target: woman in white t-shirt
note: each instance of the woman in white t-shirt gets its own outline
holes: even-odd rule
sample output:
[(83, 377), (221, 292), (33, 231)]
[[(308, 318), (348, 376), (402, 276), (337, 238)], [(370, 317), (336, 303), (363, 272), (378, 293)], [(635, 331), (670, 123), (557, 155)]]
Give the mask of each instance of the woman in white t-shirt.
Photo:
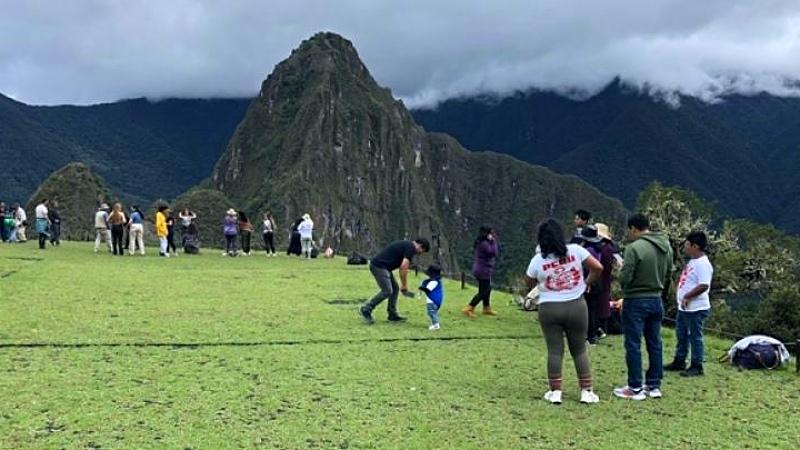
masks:
[[(587, 250), (576, 244), (566, 245), (562, 226), (552, 218), (538, 225), (538, 244), (541, 251), (534, 256), (526, 270), (526, 281), (530, 289), (537, 285), (539, 290), (539, 320), (547, 344), (548, 356), (547, 364), (549, 389), (544, 398), (552, 403), (561, 403), (562, 391), (562, 369), (565, 335), (567, 340), (569, 351), (575, 363), (580, 386), (582, 403), (596, 403), (599, 399), (592, 389), (591, 369), (586, 348), (586, 332), (588, 324), (588, 310), (583, 295), (589, 285), (600, 276), (603, 267)], [(583, 275), (584, 269), (590, 270), (586, 280)]]

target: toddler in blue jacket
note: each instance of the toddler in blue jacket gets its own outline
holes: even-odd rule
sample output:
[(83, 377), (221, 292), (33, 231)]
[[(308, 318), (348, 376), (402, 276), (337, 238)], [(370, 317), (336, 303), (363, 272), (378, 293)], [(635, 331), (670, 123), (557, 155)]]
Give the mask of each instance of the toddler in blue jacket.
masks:
[(429, 329), (432, 331), (440, 329), (438, 311), (443, 303), (444, 295), (443, 285), (441, 281), (441, 267), (436, 264), (431, 264), (425, 272), (429, 278), (423, 281), (419, 289), (426, 294), (426, 300), (427, 312), (431, 322)]

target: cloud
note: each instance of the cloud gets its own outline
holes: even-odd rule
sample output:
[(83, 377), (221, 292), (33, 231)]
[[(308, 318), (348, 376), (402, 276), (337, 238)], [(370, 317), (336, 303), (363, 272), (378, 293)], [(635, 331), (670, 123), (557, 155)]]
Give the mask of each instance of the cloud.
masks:
[(33, 104), (96, 103), (131, 97), (209, 97), (254, 95), (266, 75), (304, 39), (321, 30), (338, 32), (352, 41), (376, 79), (411, 106), (429, 106), (450, 97), (484, 93), (502, 94), (533, 87), (571, 94), (591, 95), (617, 76), (626, 83), (666, 98), (678, 93), (711, 100), (732, 92), (751, 93), (765, 91), (778, 95), (800, 95), (796, 79), (800, 78), (800, 4), (794, 0), (647, 0), (583, 0), (508, 0), (496, 2), (458, 0), (420, 1), (359, 0), (271, 2), (260, 0), (187, 0), (155, 1), (78, 0), (67, 2), (0, 0), (0, 92)]

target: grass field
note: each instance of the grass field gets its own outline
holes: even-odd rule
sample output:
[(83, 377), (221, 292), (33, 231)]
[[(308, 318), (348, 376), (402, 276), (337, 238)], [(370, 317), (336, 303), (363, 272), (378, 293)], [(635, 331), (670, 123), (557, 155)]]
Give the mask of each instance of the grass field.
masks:
[[(366, 266), (346, 266), (343, 259), (306, 261), (287, 257), (222, 258), (216, 251), (164, 260), (155, 256), (119, 257), (92, 253), (90, 244), (66, 243), (60, 248), (40, 251), (32, 244), (0, 247), (0, 448), (217, 449), (237, 448), (324, 449), (441, 448), (464, 449), (563, 448), (605, 449), (676, 448), (795, 448), (800, 437), (800, 378), (793, 371), (741, 372), (714, 362), (731, 343), (708, 338), (707, 375), (700, 380), (666, 376), (663, 399), (635, 403), (611, 398), (611, 388), (626, 381), (621, 340), (612, 336), (590, 350), (597, 391), (602, 399), (598, 405), (579, 405), (577, 386), (569, 357), (565, 362), (565, 403), (557, 407), (540, 400), (546, 389), (545, 349), (535, 314), (517, 311), (503, 293), (493, 296), (499, 317), (464, 318), (458, 311), (474, 292), (449, 282), (439, 332), (428, 332), (423, 300), (400, 298), (400, 311), (411, 319), (405, 324), (388, 324), (383, 310), (376, 310), (377, 325), (368, 328), (356, 317), (355, 306), (377, 290)], [(673, 351), (672, 331), (664, 330), (667, 356)]]

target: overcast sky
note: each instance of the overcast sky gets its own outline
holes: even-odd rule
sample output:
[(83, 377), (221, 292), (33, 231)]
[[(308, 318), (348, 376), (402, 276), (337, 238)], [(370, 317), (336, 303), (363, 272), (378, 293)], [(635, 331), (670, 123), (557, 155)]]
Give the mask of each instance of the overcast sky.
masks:
[(186, 97), (253, 96), (272, 68), (303, 40), (318, 31), (334, 31), (351, 40), (379, 83), (388, 87), (410, 106), (430, 105), (448, 97), (490, 92), (502, 94), (531, 87), (592, 94), (617, 76), (628, 83), (667, 97), (676, 92), (712, 99), (724, 93), (767, 91), (781, 95), (798, 95), (800, 74), (800, 0), (439, 0), (293, 0), (281, 1), (259, 0), (40, 0), (0, 0), (0, 92), (30, 104), (89, 104), (133, 97)]

